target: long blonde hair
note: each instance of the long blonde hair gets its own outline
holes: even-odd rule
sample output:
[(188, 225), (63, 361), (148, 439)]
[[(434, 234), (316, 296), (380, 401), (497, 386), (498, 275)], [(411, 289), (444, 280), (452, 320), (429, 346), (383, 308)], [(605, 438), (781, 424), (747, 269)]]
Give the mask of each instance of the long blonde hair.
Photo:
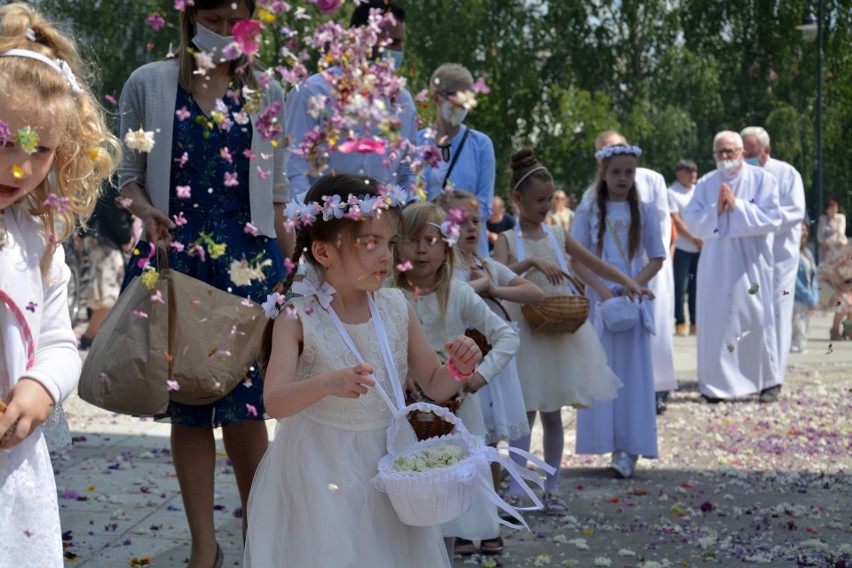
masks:
[[(403, 222), (402, 233), (404, 238), (412, 238), (418, 236), (429, 224), (441, 225), (447, 216), (443, 209), (433, 202), (414, 203), (406, 207), (403, 211)], [(453, 269), (457, 261), (457, 255), (454, 247), (450, 247), (445, 244), (447, 253), (446, 260), (438, 270), (435, 287), (432, 291), (436, 294), (442, 315), (446, 315), (451, 284), (453, 279)], [(395, 286), (411, 291), (412, 285), (402, 272), (396, 271), (395, 276)], [(397, 247), (395, 254), (395, 264), (400, 263), (399, 250)]]
[[(55, 123), (60, 124), (66, 119), (67, 125), (55, 152), (52, 165), (45, 179), (25, 198), (29, 213), (43, 223), (47, 241), (46, 252), (40, 263), (42, 273), (46, 274), (57, 246), (73, 233), (79, 223), (84, 225), (93, 210), (99, 195), (100, 183), (112, 174), (118, 162), (121, 150), (118, 141), (107, 126), (104, 111), (88, 86), (92, 74), (84, 66), (75, 43), (26, 3), (13, 3), (0, 8), (0, 51), (22, 49), (39, 53), (51, 59), (63, 59), (75, 75), (83, 93), (72, 93), (67, 79), (59, 72), (48, 65), (18, 56), (0, 56), (0, 92), (5, 93), (5, 106), (24, 114), (50, 114), (58, 117)], [(68, 204), (56, 209), (46, 203), (51, 193)]]

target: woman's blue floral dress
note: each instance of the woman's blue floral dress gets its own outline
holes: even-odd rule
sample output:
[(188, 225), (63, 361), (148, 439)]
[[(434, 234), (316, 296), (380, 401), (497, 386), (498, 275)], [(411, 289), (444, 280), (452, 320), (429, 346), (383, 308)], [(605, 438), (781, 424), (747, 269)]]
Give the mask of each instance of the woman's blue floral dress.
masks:
[[(246, 225), (251, 221), (248, 184), (250, 160), (246, 153), (250, 150), (252, 134), (251, 122), (240, 123), (233, 118), (241, 110), (243, 101), (231, 90), (224, 100), (230, 125), (215, 122), (203, 112), (190, 94), (178, 86), (173, 133), (169, 212), (172, 219), (179, 216), (178, 227), (172, 231), (172, 240), (185, 246), (182, 252), (171, 247), (169, 254), (170, 268), (208, 283), (218, 288), (259, 303), (265, 301), (273, 286), (285, 277), (281, 256), (275, 240), (259, 235), (254, 237)], [(224, 398), (208, 405), (194, 406), (171, 402), (165, 414), (156, 418), (197, 427), (214, 427), (251, 419), (264, 419), (263, 382), (259, 365), (250, 368), (245, 380)], [(253, 264), (257, 260), (271, 259), (271, 265), (263, 266), (264, 282), (253, 280), (250, 286), (237, 286), (230, 280), (229, 269), (232, 261), (240, 261), (244, 258)], [(226, 246), (224, 254), (212, 259), (208, 246), (211, 241)], [(132, 261), (127, 281), (140, 271)], [(203, 256), (196, 251), (195, 244), (199, 244), (205, 250)], [(183, 196), (187, 185), (190, 197), (179, 197), (178, 186)]]

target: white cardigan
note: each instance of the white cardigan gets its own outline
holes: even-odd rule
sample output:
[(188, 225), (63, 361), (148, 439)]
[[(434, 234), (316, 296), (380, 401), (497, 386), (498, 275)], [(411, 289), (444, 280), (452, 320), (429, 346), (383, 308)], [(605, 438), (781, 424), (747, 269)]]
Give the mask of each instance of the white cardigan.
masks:
[[(120, 125), (122, 138), (130, 130), (143, 129), (154, 133), (154, 148), (148, 153), (133, 151), (123, 144), (123, 159), (118, 169), (119, 189), (134, 181), (145, 188), (155, 208), (168, 215), (174, 112), (178, 86), (179, 65), (177, 58), (146, 64), (133, 72), (122, 90), (120, 102)], [(284, 161), (287, 144), (281, 139), (275, 148), (270, 140), (263, 140), (256, 130), (252, 134), (251, 149), (256, 157), (251, 161), (249, 176), (250, 209), (252, 222), (265, 237), (276, 238), (273, 203), (286, 203), (288, 199), (288, 182), (284, 170)], [(279, 125), (284, 126), (284, 94), (280, 84), (269, 79), (262, 110), (275, 102), (281, 102), (281, 111), (276, 117)], [(265, 179), (260, 179), (258, 167), (270, 173)], [(250, 113), (252, 125), (257, 123), (258, 113)], [(254, 69), (255, 75), (259, 77), (262, 73)]]
[[(67, 288), (70, 272), (65, 264), (62, 246), (57, 248), (52, 260), (47, 278), (42, 278), (39, 263), (45, 251), (45, 236), (42, 225), (27, 213), (25, 205), (17, 204), (5, 209), (6, 243), (0, 251), (0, 288), (23, 316), (35, 344), (35, 357), (31, 367), (27, 370), (27, 343), (24, 337), (24, 327), (6, 305), (0, 307), (0, 343), (4, 369), (0, 369), (0, 388), (9, 390), (23, 377), (33, 378), (46, 388), (57, 405), (69, 395), (79, 379), (81, 363), (70, 321), (67, 304)], [(63, 552), (55, 482), (45, 434), (52, 434), (59, 445), (71, 441), (57, 410), (45, 426), (38, 428), (19, 444), (7, 450), (0, 451), (0, 564), (11, 566), (35, 565), (56, 568), (63, 567)], [(21, 538), (25, 529), (33, 529), (30, 538)], [(54, 436), (63, 434), (57, 428), (65, 430), (63, 441)]]
[(13, 386), (22, 375), (35, 379), (45, 387), (57, 404), (63, 401), (76, 386), (81, 371), (81, 362), (77, 349), (77, 342), (71, 326), (67, 302), (67, 288), (70, 272), (64, 261), (64, 252), (61, 246), (54, 253), (47, 279), (42, 278), (39, 264), (46, 247), (44, 231), (41, 224), (28, 214), (24, 203), (7, 207), (5, 214), (7, 241), (0, 253), (0, 287), (17, 305), (26, 318), (36, 345), (34, 365), (27, 371), (27, 355), (21, 326), (8, 309), (0, 309), (0, 332), (5, 353), (5, 367)]

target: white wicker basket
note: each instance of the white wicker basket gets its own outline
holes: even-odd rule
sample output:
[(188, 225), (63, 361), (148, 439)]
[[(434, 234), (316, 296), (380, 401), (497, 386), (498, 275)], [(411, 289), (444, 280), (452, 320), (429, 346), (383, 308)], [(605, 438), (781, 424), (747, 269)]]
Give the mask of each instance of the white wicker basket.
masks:
[[(457, 417), (446, 409), (426, 403), (415, 403), (404, 408), (388, 429), (388, 454), (381, 459), (378, 466), (379, 472), (373, 481), (378, 488), (387, 493), (394, 508), (403, 523), (414, 526), (429, 526), (441, 524), (456, 519), (468, 510), (477, 496), (480, 475), (490, 476), (489, 462), (482, 449), (486, 447), (482, 438), (471, 435)], [(398, 451), (393, 451), (394, 442), (402, 424), (407, 424), (406, 416), (411, 410), (431, 412), (456, 425), (450, 434), (417, 442)], [(401, 456), (418, 454), (430, 447), (436, 447), (454, 444), (461, 448), (465, 456), (462, 460), (451, 466), (419, 472), (401, 472), (396, 470), (396, 460)]]

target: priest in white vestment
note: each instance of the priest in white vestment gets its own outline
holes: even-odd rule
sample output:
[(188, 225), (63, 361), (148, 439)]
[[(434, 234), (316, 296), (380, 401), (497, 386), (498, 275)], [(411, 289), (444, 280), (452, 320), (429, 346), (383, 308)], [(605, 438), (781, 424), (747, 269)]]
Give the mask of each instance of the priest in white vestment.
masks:
[(704, 240), (697, 278), (697, 353), (698, 382), (702, 396), (711, 403), (757, 393), (770, 394), (780, 390), (779, 360), (774, 311), (773, 238), (782, 221), (776, 178), (764, 169), (744, 164), (742, 139), (737, 132), (723, 131), (716, 135), (713, 146), (717, 170), (704, 175), (695, 186), (693, 199), (680, 214), (695, 236)]
[(751, 126), (741, 131), (744, 151), (744, 161), (752, 165), (756, 165), (773, 174), (778, 184), (781, 224), (775, 235), (773, 249), (774, 258), (775, 312), (776, 329), (779, 353), (779, 381), (783, 382), (792, 340), (792, 327), (794, 300), (794, 293), (800, 256), (801, 224), (806, 214), (805, 194), (801, 175), (792, 165), (771, 157), (770, 137), (764, 128)]
[[(678, 388), (674, 368), (672, 338), (674, 331), (674, 284), (671, 260), (668, 253), (670, 249), (672, 232), (668, 196), (668, 189), (664, 178), (660, 173), (646, 168), (638, 167), (635, 174), (635, 182), (641, 201), (652, 206), (658, 218), (661, 236), (667, 253), (662, 268), (648, 284), (648, 288), (654, 293), (653, 309), (655, 324), (655, 334), (651, 336), (651, 345), (658, 413), (665, 410), (667, 392)], [(626, 138), (616, 131), (606, 131), (598, 135), (595, 142), (596, 152), (608, 145), (627, 144)], [(583, 194), (583, 201), (590, 199), (594, 200), (594, 184)]]

